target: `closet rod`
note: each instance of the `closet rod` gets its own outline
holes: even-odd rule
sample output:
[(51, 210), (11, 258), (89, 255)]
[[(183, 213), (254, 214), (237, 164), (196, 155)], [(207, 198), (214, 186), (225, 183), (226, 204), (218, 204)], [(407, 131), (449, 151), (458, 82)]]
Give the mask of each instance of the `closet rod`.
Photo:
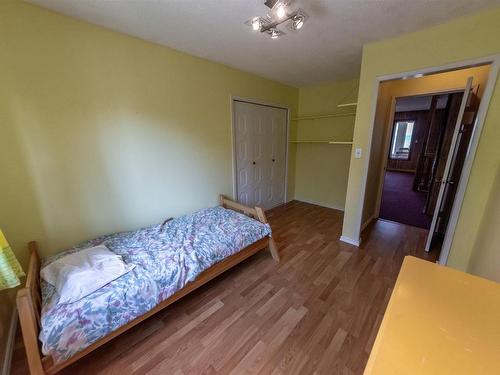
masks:
[(319, 143), (337, 145), (351, 145), (354, 143), (351, 141), (331, 141), (311, 140), (291, 140), (288, 142), (293, 143)]

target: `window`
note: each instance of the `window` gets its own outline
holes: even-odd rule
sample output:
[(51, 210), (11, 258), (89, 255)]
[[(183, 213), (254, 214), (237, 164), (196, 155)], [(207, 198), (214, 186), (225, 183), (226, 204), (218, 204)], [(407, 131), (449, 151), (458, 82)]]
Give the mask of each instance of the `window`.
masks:
[(396, 121), (393, 131), (391, 148), (390, 151), (390, 158), (393, 159), (404, 160), (408, 160), (410, 156), (411, 147), (412, 143), (412, 139), (415, 121), (411, 120), (411, 121)]

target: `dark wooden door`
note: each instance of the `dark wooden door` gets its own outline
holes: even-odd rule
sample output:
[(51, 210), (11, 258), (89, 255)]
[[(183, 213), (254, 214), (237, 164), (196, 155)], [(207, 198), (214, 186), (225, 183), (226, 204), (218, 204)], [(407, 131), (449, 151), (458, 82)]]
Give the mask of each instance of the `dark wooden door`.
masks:
[(429, 192), (431, 188), (437, 158), (442, 134), (445, 128), (445, 120), (447, 113), (447, 108), (439, 110), (437, 108), (438, 95), (432, 97), (430, 108), (428, 112), (426, 131), (422, 146), (422, 151), (419, 156), (416, 171), (413, 189), (422, 192)]
[[(471, 99), (473, 78), (469, 76), (464, 90), (457, 119), (453, 128), (453, 134), (451, 139), (449, 152), (448, 152), (444, 169), (442, 182), (441, 182), (431, 225), (427, 239), (425, 249), (425, 250), (429, 252), (434, 239), (441, 237), (437, 232), (438, 222), (443, 223), (443, 207), (446, 187), (455, 184), (451, 179), (452, 173), (457, 161), (457, 151), (459, 148), (460, 132), (464, 123), (465, 115)], [(444, 233), (448, 230), (446, 224), (443, 229)], [(451, 207), (455, 198), (454, 195), (451, 199)], [(460, 167), (459, 175), (461, 175), (461, 169)]]
[(462, 99), (463, 93), (450, 94), (448, 101), (445, 118), (440, 119), (436, 123), (439, 130), (435, 136), (436, 147), (435, 154), (433, 154), (432, 167), (429, 172), (430, 174), (426, 180), (428, 183), (428, 195), (425, 210), (428, 215), (432, 215), (435, 209), (440, 188), (453, 135), (454, 130), (459, 112)]
[(467, 152), (473, 132), (477, 109), (479, 101), (473, 94), (471, 100), (471, 101), (464, 115), (455, 148), (450, 152), (453, 152), (453, 158), (448, 179), (446, 183), (435, 232), (437, 234), (442, 237), (444, 236), (448, 224), (456, 194)]

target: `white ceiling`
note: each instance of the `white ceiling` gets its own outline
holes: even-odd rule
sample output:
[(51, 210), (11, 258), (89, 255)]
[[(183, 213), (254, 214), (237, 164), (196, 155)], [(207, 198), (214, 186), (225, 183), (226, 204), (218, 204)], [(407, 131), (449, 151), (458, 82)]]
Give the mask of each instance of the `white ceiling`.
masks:
[(249, 72), (295, 86), (301, 86), (347, 78), (353, 78), (359, 75), (363, 44), (413, 31), (487, 7), (500, 6), (500, 0), (294, 0), (291, 7), (301, 6), (311, 17), (300, 32), (294, 33), (285, 28), (286, 35), (277, 40), (272, 40), (267, 36), (251, 30), (244, 22), (254, 16), (264, 16), (268, 9), (264, 4), (264, 0), (25, 0), (31, 3), (95, 24)]

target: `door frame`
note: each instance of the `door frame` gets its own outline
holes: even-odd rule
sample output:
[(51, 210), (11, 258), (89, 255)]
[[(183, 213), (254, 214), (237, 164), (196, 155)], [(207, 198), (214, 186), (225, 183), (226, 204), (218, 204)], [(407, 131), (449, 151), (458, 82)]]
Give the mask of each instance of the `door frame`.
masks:
[(414, 97), (431, 96), (451, 94), (464, 91), (465, 87), (453, 89), (428, 91), (430, 92), (423, 94), (396, 96), (391, 97), (390, 114), (386, 126), (387, 131), (383, 138), (383, 150), (385, 157), (382, 162), (381, 168), (379, 172), (379, 182), (375, 208), (373, 218), (379, 218), (381, 204), (383, 193), (384, 180), (386, 171), (391, 140), (393, 130), (396, 106), (397, 99), (403, 98)]
[[(386, 81), (400, 79), (415, 78), (436, 73), (442, 73), (482, 65), (490, 64), (491, 67), (476, 118), (476, 122), (473, 135), (472, 135), (467, 155), (465, 159), (461, 177), (450, 216), (438, 263), (443, 265), (447, 264), (455, 231), (469, 179), (474, 160), (487, 113), (497, 80), (500, 67), (500, 54), (493, 55), (459, 61), (447, 64), (410, 71), (378, 76), (373, 80), (371, 106), (369, 118), (369, 134), (368, 141), (366, 146), (365, 155), (370, 155), (371, 151), (375, 118), (376, 110), (376, 104), (378, 99), (380, 83)], [(367, 181), (369, 169), (370, 160), (369, 156), (363, 166), (358, 209), (356, 221), (358, 230), (357, 238), (360, 238)]]
[(235, 102), (241, 102), (286, 110), (285, 148), (285, 158), (284, 191), (284, 203), (288, 202), (288, 178), (289, 156), (289, 149), (290, 117), (291, 111), (289, 106), (264, 100), (231, 95), (230, 98), (231, 131), (231, 141), (232, 163), (232, 191), (233, 197), (237, 202), (237, 181), (236, 158), (236, 144), (235, 139), (236, 135), (235, 128), (235, 111), (234, 106)]

